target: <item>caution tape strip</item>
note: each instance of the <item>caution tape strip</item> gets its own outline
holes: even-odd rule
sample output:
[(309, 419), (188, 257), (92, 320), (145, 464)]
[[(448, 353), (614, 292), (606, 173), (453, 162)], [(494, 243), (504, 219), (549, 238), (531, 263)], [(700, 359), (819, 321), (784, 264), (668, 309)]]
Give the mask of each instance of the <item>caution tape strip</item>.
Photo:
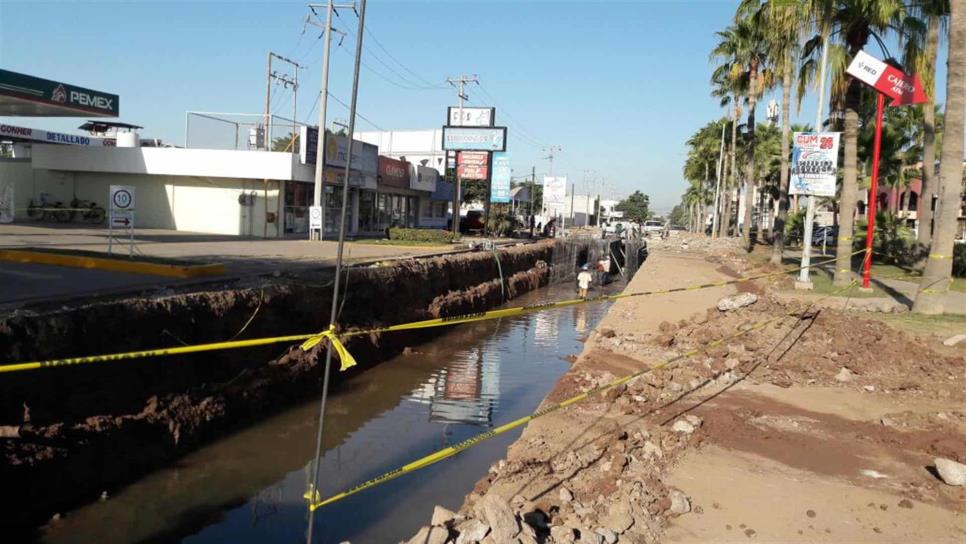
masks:
[[(468, 449), (484, 441), (524, 425), (536, 419), (583, 401), (626, 383), (644, 374), (665, 368), (675, 363), (706, 352), (736, 338), (764, 328), (770, 324), (788, 317), (799, 315), (795, 312), (778, 316), (761, 321), (730, 335), (710, 342), (701, 347), (690, 350), (616, 379), (610, 382), (556, 403), (551, 404), (535, 412), (469, 438), (463, 441), (425, 456), (322, 500), (317, 490), (313, 490), (311, 484), (304, 496), (310, 509), (314, 510), (331, 504), (368, 489), (439, 462)], [(855, 286), (858, 283), (854, 280), (838, 291), (842, 292)], [(803, 307), (810, 307), (814, 302)]]
[[(303, 342), (301, 348), (307, 351), (326, 339), (340, 357), (342, 372), (357, 364), (340, 340), (354, 336), (439, 327), (510, 317), (533, 312), (642, 296), (648, 296), (715, 288), (783, 275), (803, 269), (820, 266), (834, 261), (834, 258), (813, 263), (806, 267), (800, 266), (780, 271), (722, 281), (675, 288), (598, 296), (585, 299), (575, 299), (437, 318), (381, 327), (347, 331), (336, 333), (332, 325), (322, 332), (283, 336), (219, 342), (203, 344), (65, 358), (0, 365), (0, 374), (76, 365), (168, 356), (251, 347), (289, 342)], [(850, 255), (850, 257), (867, 250), (863, 249)]]

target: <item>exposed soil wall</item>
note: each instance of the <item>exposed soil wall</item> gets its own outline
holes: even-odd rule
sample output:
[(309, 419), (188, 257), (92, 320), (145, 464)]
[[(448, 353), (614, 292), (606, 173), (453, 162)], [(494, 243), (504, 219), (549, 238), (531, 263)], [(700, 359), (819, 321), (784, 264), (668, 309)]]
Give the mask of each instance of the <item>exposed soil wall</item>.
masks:
[[(87, 500), (172, 460), (212, 438), (319, 392), (322, 374), (319, 348), (304, 353), (296, 346), (281, 344), (262, 348), (214, 352), (179, 357), (122, 361), (5, 375), (0, 381), (0, 474), (0, 526), (23, 530), (47, 519), (53, 513)], [(23, 361), (214, 341), (318, 331), (327, 328), (333, 273), (322, 271), (211, 291), (175, 294), (148, 299), (94, 300), (67, 308), (17, 314), (0, 321), (0, 355), (3, 361)], [(404, 261), (383, 267), (352, 268), (348, 276), (348, 291), (339, 320), (344, 328), (367, 327), (484, 310), (547, 283), (554, 242), (542, 242), (500, 250)], [(356, 373), (434, 334), (430, 331), (353, 337), (347, 346), (359, 362)], [(334, 373), (335, 380), (348, 373)]]

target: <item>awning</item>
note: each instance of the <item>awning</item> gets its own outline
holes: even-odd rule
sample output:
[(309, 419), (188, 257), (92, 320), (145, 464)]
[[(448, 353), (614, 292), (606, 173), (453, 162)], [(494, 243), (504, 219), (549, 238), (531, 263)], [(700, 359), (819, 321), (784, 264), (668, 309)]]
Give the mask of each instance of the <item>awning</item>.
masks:
[(0, 69), (0, 116), (51, 117), (117, 117), (119, 113), (119, 96), (59, 82)]

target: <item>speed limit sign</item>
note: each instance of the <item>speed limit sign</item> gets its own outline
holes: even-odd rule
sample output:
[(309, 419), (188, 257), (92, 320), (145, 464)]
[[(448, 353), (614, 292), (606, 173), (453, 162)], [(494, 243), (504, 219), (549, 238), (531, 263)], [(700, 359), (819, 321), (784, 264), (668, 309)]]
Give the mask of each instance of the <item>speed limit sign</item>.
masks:
[(321, 206), (311, 206), (309, 209), (310, 229), (322, 229), (322, 210)]
[(135, 188), (131, 186), (122, 186), (110, 185), (110, 205), (112, 211), (133, 211), (135, 208)]

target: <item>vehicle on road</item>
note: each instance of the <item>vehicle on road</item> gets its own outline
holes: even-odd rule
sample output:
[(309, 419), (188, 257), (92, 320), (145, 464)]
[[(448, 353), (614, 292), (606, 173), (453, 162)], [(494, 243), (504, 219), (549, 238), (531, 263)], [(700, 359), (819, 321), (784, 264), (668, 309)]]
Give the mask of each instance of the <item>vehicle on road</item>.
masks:
[(475, 231), (483, 232), (484, 227), (483, 216), (483, 212), (478, 210), (470, 210), (465, 215), (460, 217), (460, 231), (465, 233)]
[(645, 236), (650, 236), (651, 234), (655, 234), (660, 235), (664, 230), (664, 222), (659, 220), (646, 220), (643, 226), (643, 231)]
[(812, 239), (812, 245), (822, 245), (831, 246), (837, 244), (838, 229), (834, 226), (818, 226), (813, 230)]

